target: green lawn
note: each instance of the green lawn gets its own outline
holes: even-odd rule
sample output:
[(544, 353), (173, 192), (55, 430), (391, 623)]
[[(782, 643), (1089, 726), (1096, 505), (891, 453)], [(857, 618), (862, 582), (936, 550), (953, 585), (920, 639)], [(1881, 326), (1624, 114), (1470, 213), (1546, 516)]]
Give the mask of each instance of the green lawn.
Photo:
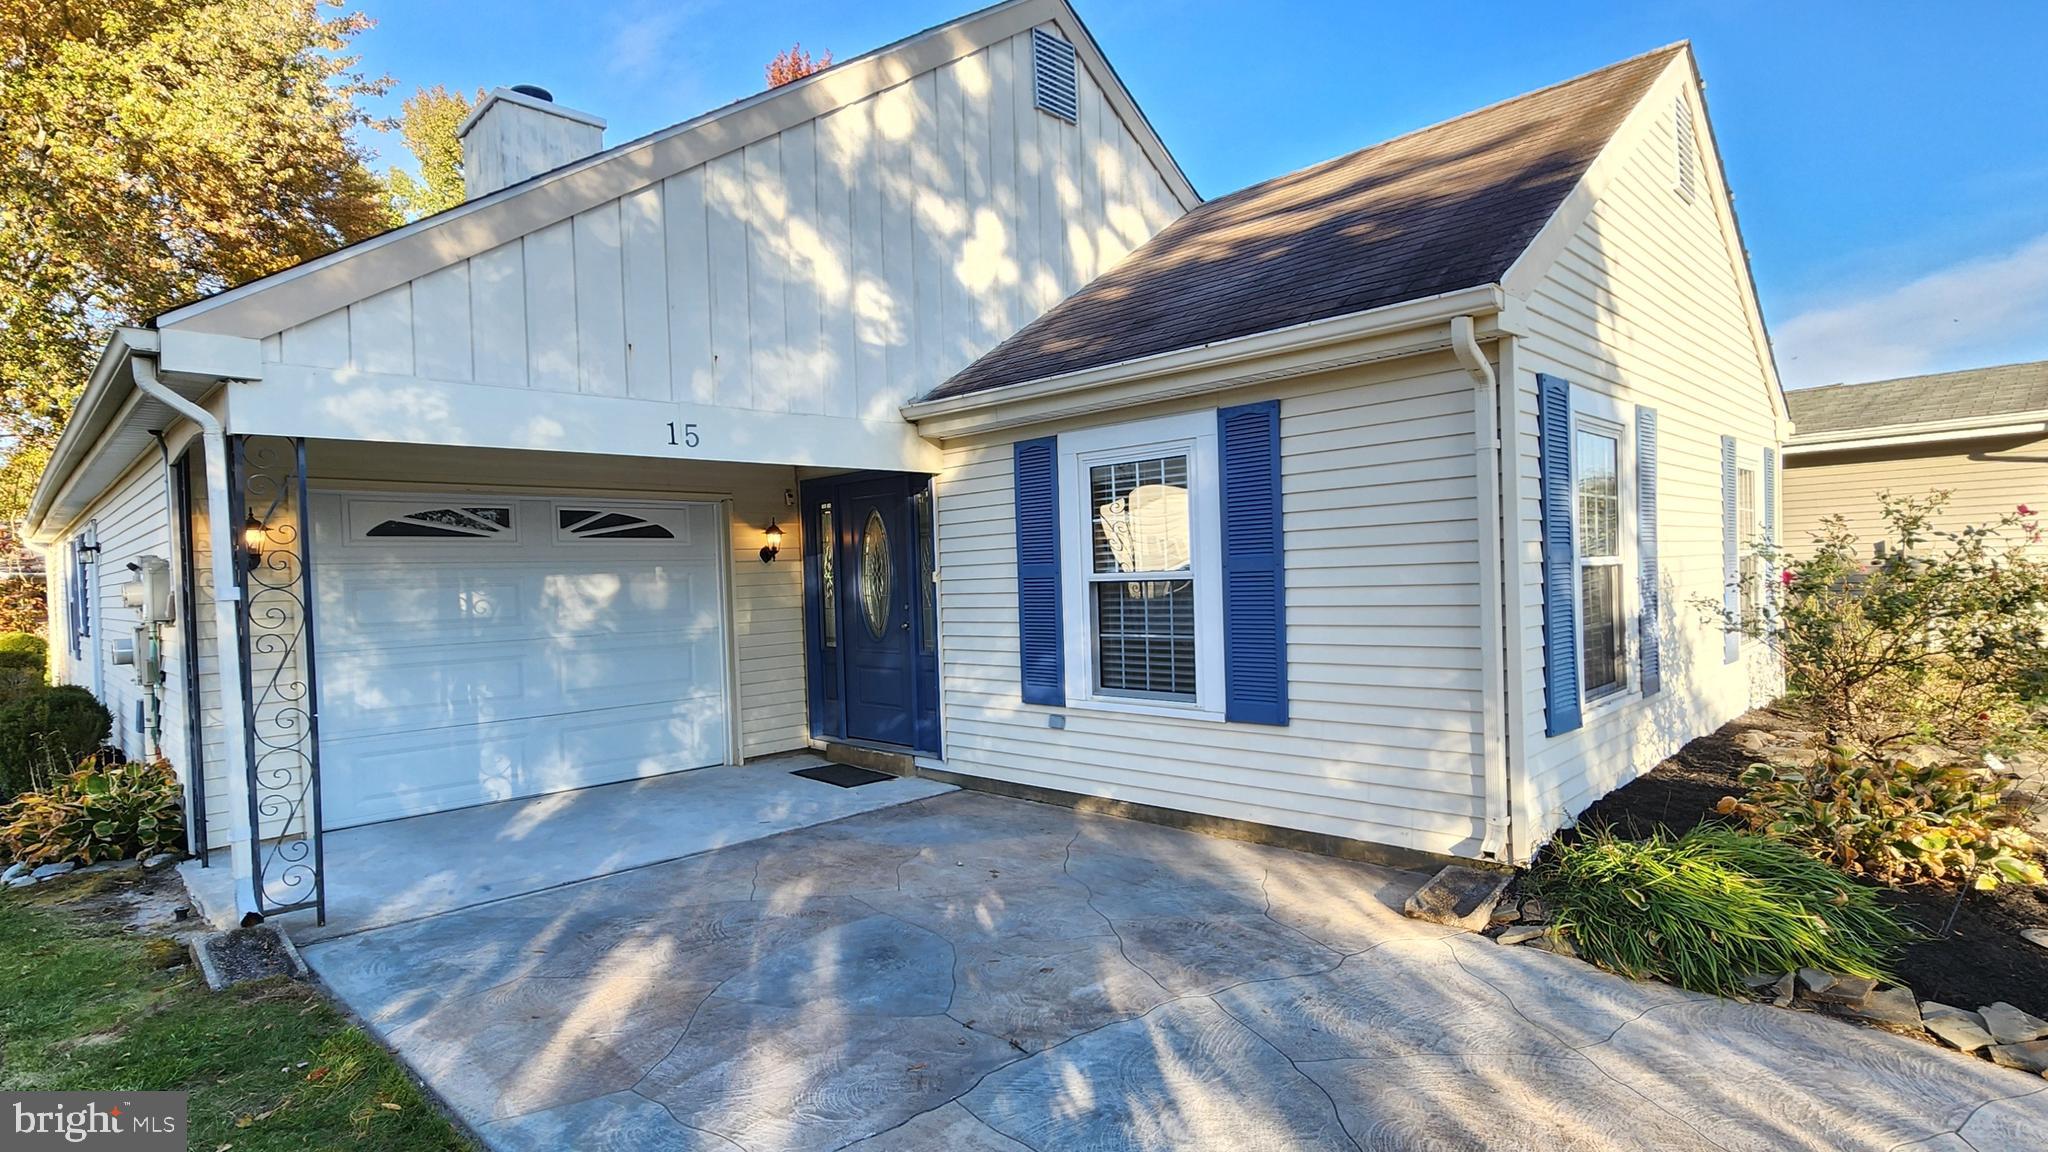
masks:
[(310, 989), (280, 978), (213, 994), (195, 970), (160, 966), (179, 954), (167, 939), (139, 937), (57, 905), (65, 886), (53, 885), (0, 895), (0, 1090), (169, 1090), (190, 1092), (190, 1147), (198, 1152), (333, 1148), (412, 1150), (473, 1148), (424, 1098), (391, 1057)]

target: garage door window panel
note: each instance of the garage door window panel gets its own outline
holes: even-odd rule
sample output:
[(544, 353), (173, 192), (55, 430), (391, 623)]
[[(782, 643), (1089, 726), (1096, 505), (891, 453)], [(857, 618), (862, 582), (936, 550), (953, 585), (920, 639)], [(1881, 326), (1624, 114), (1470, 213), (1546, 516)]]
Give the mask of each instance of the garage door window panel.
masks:
[(505, 505), (468, 504), (436, 506), (377, 500), (359, 500), (349, 504), (348, 517), (353, 531), (351, 539), (361, 541), (427, 540), (441, 542), (454, 540), (515, 541), (516, 537), (513, 508)]
[(659, 513), (641, 510), (584, 506), (566, 506), (557, 509), (557, 540), (566, 543), (585, 541), (688, 541), (686, 528), (679, 536), (678, 527), (664, 522)]

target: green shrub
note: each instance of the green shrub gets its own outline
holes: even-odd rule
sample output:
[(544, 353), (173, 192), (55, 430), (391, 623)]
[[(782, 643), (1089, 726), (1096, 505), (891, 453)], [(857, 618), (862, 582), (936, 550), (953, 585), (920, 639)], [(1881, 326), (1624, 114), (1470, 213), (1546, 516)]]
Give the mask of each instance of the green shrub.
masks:
[(2048, 565), (2027, 551), (2042, 532), (2034, 511), (2024, 505), (1994, 521), (1950, 531), (1934, 524), (1949, 498), (1939, 491), (1925, 498), (1879, 493), (1883, 530), (1878, 541), (1860, 539), (1840, 514), (1828, 517), (1798, 555), (1758, 545), (1782, 571), (1752, 617), (1731, 613), (1718, 598), (1694, 601), (1705, 617), (1726, 629), (1766, 639), (1782, 656), (1792, 692), (1835, 741), (1873, 750), (1925, 739), (1957, 746), (1980, 746), (2025, 719), (2023, 702), (2048, 681), (2048, 633), (2041, 624), (2048, 601)]
[[(0, 709), (40, 692), (47, 687), (45, 675), (40, 669), (32, 669), (0, 667)], [(0, 768), (0, 778), (5, 776), (4, 768)]]
[(1956, 880), (1988, 891), (2003, 882), (2039, 885), (2048, 879), (2035, 855), (2039, 845), (2017, 824), (2017, 812), (2008, 804), (2005, 787), (1988, 771), (1948, 765), (1920, 766), (1904, 760), (1885, 761), (1839, 748), (1811, 768), (1757, 764), (1744, 774), (1745, 796), (1723, 798), (1717, 810), (1742, 817), (1751, 827), (1797, 846), (1834, 867), (1887, 884)]
[(17, 632), (0, 632), (0, 654), (15, 653), (33, 653), (39, 662), (47, 659), (47, 642), (40, 636), (31, 633)]
[(39, 689), (0, 709), (0, 798), (35, 789), (53, 765), (65, 768), (78, 764), (106, 743), (112, 727), (112, 715), (86, 688), (68, 685)]
[(1634, 978), (1657, 977), (1703, 993), (1731, 994), (1740, 991), (1745, 974), (1788, 972), (1807, 965), (1835, 973), (1884, 979), (1886, 962), (1908, 934), (1877, 901), (1875, 892), (1787, 844), (1715, 825), (1702, 825), (1674, 839), (1660, 832), (1638, 842), (1599, 832), (1560, 846), (1531, 875), (1531, 882), (1582, 956)]
[[(0, 708), (25, 698), (47, 685), (47, 644), (40, 636), (21, 632), (0, 632)], [(5, 779), (5, 767), (0, 765), (0, 781)]]
[(0, 808), (0, 854), (34, 865), (70, 861), (87, 864), (176, 849), (182, 844), (182, 794), (174, 772), (165, 761), (121, 763), (90, 759), (42, 791), (28, 793)]

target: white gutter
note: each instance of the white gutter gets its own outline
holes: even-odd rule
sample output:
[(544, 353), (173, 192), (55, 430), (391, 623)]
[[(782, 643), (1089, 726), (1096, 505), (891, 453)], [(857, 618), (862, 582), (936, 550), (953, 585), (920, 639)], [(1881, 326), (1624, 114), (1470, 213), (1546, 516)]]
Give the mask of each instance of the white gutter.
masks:
[[(914, 423), (942, 422), (938, 435), (993, 430), (1076, 412), (1214, 390), (1259, 379), (1298, 374), (1446, 347), (1441, 326), (1455, 316), (1494, 315), (1503, 329), (1511, 330), (1510, 314), (1516, 311), (1498, 285), (1489, 284), (1345, 315), (1149, 355), (1024, 382), (904, 405), (900, 414)], [(1430, 327), (1439, 328), (1424, 345), (1350, 354), (1339, 347), (1349, 342)], [(1122, 386), (1137, 386), (1142, 394), (1105, 405), (1078, 400), (1079, 395)], [(1052, 413), (1023, 411), (1034, 404), (1060, 409)], [(1258, 362), (1286, 355), (1290, 359), (1276, 367)], [(1070, 407), (1046, 403), (1070, 396), (1078, 399)], [(931, 437), (935, 430), (921, 427), (920, 432)], [(1318, 350), (1329, 350), (1329, 356), (1317, 358)]]
[(1480, 557), (1483, 700), (1482, 747), (1485, 832), (1478, 854), (1483, 859), (1504, 860), (1510, 840), (1510, 769), (1506, 739), (1508, 719), (1504, 679), (1508, 648), (1502, 605), (1507, 586), (1503, 564), (1500, 489), (1502, 446), (1497, 407), (1498, 379), (1478, 341), (1473, 316), (1460, 314), (1449, 321), (1451, 351), (1474, 380), (1475, 470), (1478, 486), (1478, 540)]
[[(204, 444), (216, 646), (238, 644), (240, 581), (235, 567), (239, 553), (227, 509), (231, 508), (226, 429), (209, 410), (177, 393), (158, 378), (154, 356), (135, 355), (131, 361), (136, 389), (158, 400), (200, 428)], [(248, 748), (241, 676), (233, 673), (241, 657), (217, 651), (226, 777), (231, 831), (230, 850), (238, 919), (255, 912), (254, 830), (251, 824), (247, 773), (236, 768), (247, 763)]]
[(32, 497), (24, 522), (31, 538), (39, 533), (50, 506), (86, 460), (93, 454), (105, 429), (118, 422), (118, 417), (101, 420), (98, 415), (126, 390), (126, 373), (122, 370), (132, 356), (156, 354), (159, 334), (148, 329), (120, 328), (113, 333), (81, 395), (73, 407)]
[(1787, 455), (1803, 455), (1983, 439), (2048, 435), (2048, 413), (2015, 413), (2001, 416), (1994, 422), (1981, 417), (1886, 427), (1882, 426), (1804, 435), (1795, 434), (1783, 447)]

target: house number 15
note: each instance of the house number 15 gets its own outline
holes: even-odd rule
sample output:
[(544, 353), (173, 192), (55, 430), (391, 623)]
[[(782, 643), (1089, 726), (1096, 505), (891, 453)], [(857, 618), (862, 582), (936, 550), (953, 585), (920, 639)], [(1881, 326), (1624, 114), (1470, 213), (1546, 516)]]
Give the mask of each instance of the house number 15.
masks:
[[(700, 445), (700, 439), (697, 424), (693, 423), (682, 424), (680, 445), (694, 448)], [(668, 422), (669, 444), (673, 446), (679, 445), (678, 434), (678, 425), (674, 422)]]

